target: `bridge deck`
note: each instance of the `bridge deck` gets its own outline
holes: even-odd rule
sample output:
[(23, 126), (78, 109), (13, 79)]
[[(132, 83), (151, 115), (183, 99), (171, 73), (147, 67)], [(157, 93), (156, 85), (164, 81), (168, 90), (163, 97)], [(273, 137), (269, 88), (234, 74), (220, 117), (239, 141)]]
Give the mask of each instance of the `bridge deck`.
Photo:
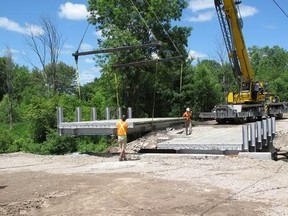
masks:
[(157, 146), (158, 149), (169, 149), (182, 150), (213, 151), (241, 151), (242, 147), (242, 125), (232, 125), (234, 126), (222, 128), (224, 127), (202, 126), (194, 127), (191, 135), (187, 135), (181, 134), (170, 136), (170, 140), (161, 141)]
[[(114, 119), (112, 120), (104, 120), (92, 121), (70, 122), (62, 122), (58, 123), (58, 128), (59, 134), (76, 135), (108, 135), (115, 134), (116, 130), (116, 124), (118, 120)], [(174, 126), (172, 125), (184, 124), (184, 118), (173, 118), (135, 118), (127, 119), (128, 127), (128, 134), (139, 132), (146, 132), (150, 131), (154, 129), (161, 129)]]

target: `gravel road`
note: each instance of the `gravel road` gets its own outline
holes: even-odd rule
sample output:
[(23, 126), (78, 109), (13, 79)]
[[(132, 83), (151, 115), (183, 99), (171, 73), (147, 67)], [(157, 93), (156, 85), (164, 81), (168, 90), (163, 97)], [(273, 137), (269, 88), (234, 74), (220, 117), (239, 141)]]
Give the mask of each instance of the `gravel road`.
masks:
[[(153, 154), (131, 154), (129, 161), (117, 161), (118, 157), (111, 154), (93, 155), (80, 154), (76, 153), (68, 155), (56, 156), (45, 156), (22, 153), (0, 154), (0, 215), (60, 215), (64, 216), (75, 215), (193, 215), (288, 215), (288, 163), (284, 161), (259, 160), (243, 156), (229, 156), (174, 154), (159, 155)], [(285, 147), (287, 141), (288, 123), (287, 119), (277, 122), (277, 133), (275, 144)]]

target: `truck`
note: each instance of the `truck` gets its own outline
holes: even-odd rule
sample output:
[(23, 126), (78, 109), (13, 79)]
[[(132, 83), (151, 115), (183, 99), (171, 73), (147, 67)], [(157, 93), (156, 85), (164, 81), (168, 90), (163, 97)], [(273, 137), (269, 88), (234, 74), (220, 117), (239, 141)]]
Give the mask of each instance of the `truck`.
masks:
[(255, 75), (251, 66), (242, 31), (243, 22), (238, 12), (239, 8), (240, 0), (214, 0), (214, 3), (225, 44), (230, 62), (237, 85), (237, 92), (229, 92), (226, 98), (226, 103), (221, 105), (216, 105), (211, 112), (200, 112), (199, 117), (202, 119), (214, 119), (218, 124), (229, 123), (244, 123), (253, 121), (268, 117), (283, 118), (283, 113), (288, 112), (288, 106), (286, 101), (282, 102), (278, 96), (270, 93), (266, 82), (255, 80)]

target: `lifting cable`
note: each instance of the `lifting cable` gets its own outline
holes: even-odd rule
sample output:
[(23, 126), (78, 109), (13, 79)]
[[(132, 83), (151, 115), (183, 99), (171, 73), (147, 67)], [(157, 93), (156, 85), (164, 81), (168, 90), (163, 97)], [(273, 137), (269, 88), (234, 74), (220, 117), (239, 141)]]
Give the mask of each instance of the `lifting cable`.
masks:
[(116, 72), (118, 71), (115, 71), (115, 76), (114, 76), (116, 88), (115, 87), (116, 91), (116, 97), (117, 107), (120, 107), (119, 98), (119, 85)]
[[(81, 92), (80, 88), (81, 90), (80, 79), (79, 71), (78, 60), (78, 56), (75, 56), (76, 69), (77, 83), (79, 98), (81, 101)], [(80, 42), (77, 50), (76, 53), (78, 53), (82, 44), (84, 38), (86, 34), (87, 30), (89, 26), (89, 23), (87, 23), (87, 25), (81, 40)]]
[(136, 6), (133, 2), (133, 0), (130, 0), (131, 3), (137, 12), (139, 16), (145, 25), (148, 30), (151, 34), (153, 38), (157, 43), (158, 41), (156, 37), (153, 33), (151, 29), (149, 27), (145, 20)]
[(288, 15), (281, 7), (276, 1), (277, 0), (273, 0), (273, 1), (276, 5), (283, 13), (288, 19)]
[[(164, 32), (167, 36), (170, 41), (175, 49), (181, 57), (181, 53), (176, 45), (172, 39), (169, 34), (164, 27), (160, 21), (157, 15), (154, 11), (151, 6), (147, 0), (145, 0), (146, 4), (148, 5), (155, 17), (157, 21), (161, 26)], [(180, 95), (182, 91), (183, 75), (183, 64), (184, 64), (183, 60), (181, 60), (180, 77), (180, 82), (179, 91)], [(179, 106), (179, 110), (181, 109)]]
[[(145, 1), (149, 7), (150, 7), (152, 12), (156, 18), (157, 21), (161, 26), (164, 32), (168, 38), (171, 42), (173, 46), (178, 53), (178, 54), (181, 54), (175, 43), (174, 42), (164, 27), (160, 21), (158, 17), (151, 7), (149, 3), (145, 0)], [(153, 33), (151, 29), (149, 27), (147, 23), (136, 6), (133, 2), (134, 1), (130, 0), (131, 3), (134, 8), (137, 12), (139, 16), (145, 25), (147, 29), (155, 41), (158, 42), (157, 38), (156, 37)], [(155, 112), (156, 91), (156, 82), (154, 84), (153, 100), (152, 113), (152, 126), (153, 124), (153, 120)], [(155, 62), (156, 62), (155, 67), (155, 82), (156, 80), (157, 82), (158, 64), (158, 60), (159, 62), (158, 58)], [(182, 83), (182, 77), (183, 65), (183, 61), (182, 59), (181, 68), (180, 87), (180, 91), (181, 93)], [(118, 97), (117, 78), (115, 73), (116, 92), (117, 104), (119, 103)], [(127, 66), (129, 67), (131, 65), (124, 64), (122, 65), (113, 66), (116, 67), (123, 66)], [(177, 57), (178, 59), (179, 57), (179, 56)], [(134, 62), (133, 65), (135, 64)]]
[[(181, 53), (176, 45), (160, 21), (160, 20), (157, 15), (154, 11), (151, 6), (147, 0), (145, 0), (146, 3), (151, 10), (157, 21), (161, 26), (164, 32), (172, 44), (177, 53), (181, 55)], [(153, 37), (156, 41), (158, 41), (154, 34), (153, 33), (150, 29), (145, 20), (140, 13), (136, 6), (133, 2), (134, 1), (130, 0), (132, 4), (136, 10), (149, 31), (150, 31)], [(179, 93), (181, 93), (182, 89), (183, 70), (183, 60), (181, 61), (180, 76), (180, 80)], [(154, 88), (153, 99), (152, 118), (152, 126), (153, 124), (153, 120), (155, 112), (155, 108), (156, 92), (156, 87)], [(157, 81), (158, 65), (158, 60), (156, 60), (155, 69), (156, 70), (155, 75), (155, 81)]]
[[(158, 60), (156, 60), (155, 69), (155, 79), (154, 88), (153, 97), (152, 114), (152, 125), (153, 127), (153, 123), (155, 108), (156, 92), (156, 86), (158, 66)], [(158, 42), (157, 38), (156, 37), (153, 33), (151, 29), (149, 27), (147, 23), (136, 6), (133, 2), (134, 1), (130, 0), (131, 3), (137, 12), (139, 16), (145, 25), (147, 29), (152, 36), (155, 41)]]
[(183, 75), (183, 60), (181, 63), (180, 76), (180, 81), (179, 92), (181, 95), (182, 89)]
[(156, 61), (155, 68), (155, 77), (154, 81), (155, 79), (154, 87), (153, 98), (152, 113), (152, 127), (153, 125), (153, 121), (155, 112), (155, 108), (156, 94), (156, 87), (157, 81), (158, 65), (158, 61)]
[(158, 17), (147, 0), (145, 0), (145, 1), (151, 10), (155, 17), (157, 21), (161, 26), (164, 32), (167, 36), (170, 41), (171, 42), (175, 49), (178, 53), (178, 54), (182, 55), (181, 54), (179, 50), (172, 39), (169, 34), (164, 27), (160, 21)]

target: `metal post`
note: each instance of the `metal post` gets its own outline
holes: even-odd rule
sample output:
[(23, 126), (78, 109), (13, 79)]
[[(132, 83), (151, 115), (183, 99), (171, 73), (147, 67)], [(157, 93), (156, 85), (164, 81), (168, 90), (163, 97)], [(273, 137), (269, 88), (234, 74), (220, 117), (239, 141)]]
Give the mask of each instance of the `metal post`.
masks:
[(131, 119), (132, 117), (132, 107), (128, 107), (128, 118)]
[(117, 115), (118, 119), (121, 119), (122, 115), (122, 111), (121, 107), (118, 107), (117, 111)]
[(275, 137), (276, 131), (276, 118), (274, 117), (271, 118), (271, 122), (272, 126), (271, 124), (272, 128), (272, 141)]
[(80, 122), (81, 120), (81, 109), (82, 108), (78, 107), (76, 109), (76, 122)]
[(92, 121), (96, 121), (97, 119), (97, 111), (95, 107), (92, 107), (91, 110), (91, 119)]
[(268, 137), (269, 141), (271, 141), (272, 135), (272, 123), (271, 118), (269, 118), (267, 119), (267, 123)]
[(257, 126), (257, 146), (256, 144), (257, 148), (258, 149), (262, 150), (262, 134), (261, 121), (258, 121), (256, 122)]
[(106, 120), (110, 120), (110, 108), (108, 107), (106, 107), (105, 112), (105, 118)]
[(256, 136), (255, 131), (255, 123), (251, 123), (250, 126), (250, 130), (251, 144), (251, 151), (257, 152), (256, 151), (256, 141), (255, 136), (256, 138), (255, 134)]
[(268, 134), (267, 129), (267, 119), (263, 119), (262, 122), (263, 135), (262, 140), (262, 147), (267, 147), (267, 132)]
[(271, 150), (273, 146), (272, 141), (273, 141), (272, 138), (272, 122), (271, 118), (268, 118), (267, 121), (268, 134), (267, 137), (267, 142), (269, 150), (269, 151)]
[(242, 151), (245, 152), (249, 151), (248, 135), (248, 127), (247, 125), (243, 125), (242, 128)]
[(63, 121), (64, 117), (63, 119), (63, 108), (61, 107), (57, 107), (57, 126), (58, 134), (61, 136), (62, 135), (60, 127), (60, 125)]

